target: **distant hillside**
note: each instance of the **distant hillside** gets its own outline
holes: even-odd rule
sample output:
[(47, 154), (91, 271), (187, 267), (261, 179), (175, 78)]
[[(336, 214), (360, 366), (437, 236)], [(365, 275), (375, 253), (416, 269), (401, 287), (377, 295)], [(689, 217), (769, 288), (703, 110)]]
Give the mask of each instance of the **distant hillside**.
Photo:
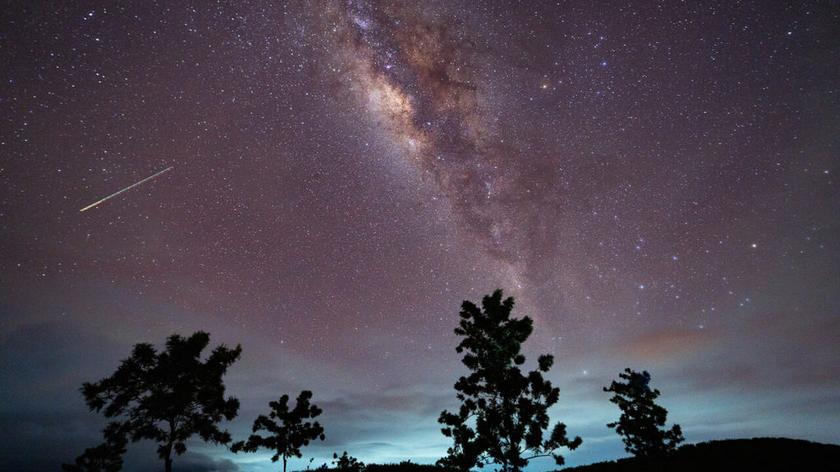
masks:
[(408, 461), (404, 461), (397, 464), (370, 464), (365, 468), (365, 472), (450, 472), (448, 469), (428, 464), (418, 464)]
[[(373, 464), (368, 464), (363, 471), (367, 472), (456, 472), (456, 471), (430, 464), (419, 464), (408, 461), (404, 461), (399, 463)], [(341, 470), (336, 468), (319, 468), (315, 469), (307, 469), (307, 471), (297, 471), (300, 472), (341, 472)]]
[[(778, 438), (755, 438), (749, 439), (721, 440), (683, 446), (671, 456), (657, 460), (643, 461), (633, 458), (629, 458), (569, 468), (564, 468), (559, 472), (740, 472), (840, 472), (840, 445), (823, 444), (801, 440)], [(397, 464), (369, 464), (364, 472), (455, 472), (435, 465), (416, 464), (408, 461)], [(313, 469), (309, 472), (338, 472), (338, 469)]]
[(562, 472), (696, 472), (703, 471), (728, 472), (732, 471), (789, 472), (840, 471), (840, 445), (831, 445), (799, 440), (776, 438), (756, 438), (752, 439), (722, 440), (683, 446), (672, 455), (661, 459), (644, 461), (634, 458), (629, 458), (563, 469)]

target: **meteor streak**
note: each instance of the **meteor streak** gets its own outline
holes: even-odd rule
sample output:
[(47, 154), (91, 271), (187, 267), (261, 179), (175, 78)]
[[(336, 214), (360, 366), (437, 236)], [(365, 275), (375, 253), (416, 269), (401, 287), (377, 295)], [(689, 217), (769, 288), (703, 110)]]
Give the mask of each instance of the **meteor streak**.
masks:
[(131, 189), (157, 177), (162, 174), (168, 171), (173, 169), (173, 165), (169, 167), (120, 190), (101, 199), (79, 210), (83, 212), (92, 208), (118, 195)]

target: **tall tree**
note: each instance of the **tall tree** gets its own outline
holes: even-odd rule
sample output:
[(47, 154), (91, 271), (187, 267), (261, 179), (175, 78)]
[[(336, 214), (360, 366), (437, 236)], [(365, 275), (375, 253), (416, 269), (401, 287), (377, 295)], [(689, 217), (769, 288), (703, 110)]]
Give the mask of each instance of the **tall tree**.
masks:
[(667, 410), (655, 402), (661, 392), (650, 387), (651, 376), (647, 371), (639, 372), (627, 368), (619, 376), (623, 382), (613, 381), (609, 387), (605, 387), (603, 391), (615, 393), (609, 400), (618, 406), (622, 412), (619, 421), (607, 424), (608, 428), (613, 428), (622, 438), (626, 451), (637, 456), (656, 456), (672, 451), (684, 440), (680, 426), (676, 424), (669, 430), (664, 429), (667, 418)]
[[(252, 429), (253, 434), (245, 441), (236, 442), (232, 447), (233, 452), (243, 451), (248, 452), (255, 452), (262, 447), (275, 452), (270, 461), (275, 462), (282, 458), (284, 472), (286, 471), (288, 457), (302, 457), (300, 449), (316, 439), (323, 441), (325, 437), (323, 427), (317, 422), (307, 421), (320, 415), (322, 410), (310, 402), (312, 395), (312, 391), (302, 391), (297, 398), (295, 407), (290, 410), (288, 403), (289, 395), (282, 395), (278, 401), (271, 401), (269, 405), (271, 409), (268, 417), (261, 415), (255, 420)], [(257, 435), (258, 431), (265, 431), (270, 434), (266, 436)]]
[(578, 437), (568, 440), (564, 423), (557, 423), (546, 438), (545, 432), (549, 427), (548, 409), (557, 403), (560, 391), (542, 376), (550, 370), (554, 356), (544, 354), (537, 359), (538, 369), (524, 374), (520, 368), (527, 360), (521, 352), (521, 346), (533, 332), (533, 321), (527, 316), (520, 319), (510, 316), (515, 302), (512, 297), (504, 298), (501, 290), (496, 290), (492, 295), (483, 297), (481, 309), (469, 301), (463, 302), (460, 314), (461, 319), (455, 333), (463, 338), (455, 351), (464, 354), (462, 361), (470, 372), (468, 376), (461, 376), (455, 385), (456, 397), (462, 402), (458, 412), (442, 411), (439, 420), (444, 435), (453, 439), (453, 446), (449, 448), (447, 457), (438, 462), (442, 465), (466, 470), (489, 463), (498, 464), (503, 472), (519, 472), (532, 458), (552, 456), (558, 465), (565, 463), (563, 457), (555, 451), (561, 447), (576, 448), (583, 441)]
[[(222, 379), (227, 370), (241, 355), (241, 346), (231, 349), (223, 345), (217, 347), (202, 361), (202, 353), (209, 344), (210, 336), (204, 332), (197, 332), (187, 338), (175, 334), (168, 338), (164, 351), (158, 352), (151, 344), (143, 343), (135, 345), (130, 357), (124, 360), (111, 376), (94, 383), (84, 383), (81, 389), (87, 404), (92, 411), (103, 412), (106, 417), (114, 419), (104, 431), (107, 444), (118, 445), (147, 439), (158, 442), (158, 456), (164, 460), (165, 472), (172, 470), (172, 453), (179, 455), (186, 451), (186, 441), (196, 434), (206, 441), (214, 443), (228, 443), (231, 435), (217, 425), (223, 419), (230, 420), (237, 416), (239, 401), (232, 397), (225, 398), (225, 386)], [(113, 447), (99, 452), (116, 453)]]

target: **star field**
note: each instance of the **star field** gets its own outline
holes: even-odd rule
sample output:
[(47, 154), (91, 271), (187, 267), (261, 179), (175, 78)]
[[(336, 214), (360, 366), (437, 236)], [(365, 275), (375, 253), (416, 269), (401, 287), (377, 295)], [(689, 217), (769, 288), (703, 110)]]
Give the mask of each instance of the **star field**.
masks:
[[(327, 442), (310, 453), (320, 458), (344, 449), (365, 461), (435, 461), (447, 447), (434, 419), (455, 400), (450, 387), (461, 371), (454, 349), (458, 305), (500, 287), (517, 298), (517, 310), (537, 320), (529, 352), (553, 352), (557, 360), (551, 378), (562, 390), (557, 416), (584, 438), (584, 446), (566, 458), (571, 465), (621, 456), (621, 442), (603, 425), (615, 415), (601, 390), (624, 366), (649, 369), (663, 392), (662, 400), (689, 439), (786, 435), (837, 443), (840, 307), (840, 160), (840, 7), (834, 2), (626, 2), (601, 6), (585, 2), (335, 2), (131, 2), (122, 4), (17, 2), (0, 12), (0, 232), (0, 420), (3, 431), (25, 431), (25, 440), (3, 436), (19, 453), (0, 453), (0, 464), (19, 470), (53, 469), (96, 440), (99, 426), (75, 391), (82, 382), (106, 375), (137, 341), (159, 342), (172, 332), (210, 331), (215, 342), (243, 343), (243, 360), (232, 368), (228, 388), (244, 405), (231, 431), (244, 434), (257, 410), (278, 394), (311, 388), (324, 413)], [(190, 458), (197, 466), (259, 471), (264, 466), (197, 443)], [(170, 166), (174, 169), (82, 214), (78, 209)], [(70, 437), (45, 456), (32, 445)], [(145, 470), (140, 453), (128, 460), (129, 470)]]

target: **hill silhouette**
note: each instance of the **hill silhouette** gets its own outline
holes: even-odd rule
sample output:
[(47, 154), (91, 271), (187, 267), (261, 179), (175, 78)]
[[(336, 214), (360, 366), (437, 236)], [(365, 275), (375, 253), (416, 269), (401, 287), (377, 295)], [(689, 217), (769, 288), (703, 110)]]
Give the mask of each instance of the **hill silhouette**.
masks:
[(817, 471), (836, 471), (840, 465), (840, 445), (822, 444), (808, 441), (782, 438), (755, 438), (749, 439), (719, 440), (683, 446), (667, 456), (656, 459), (628, 458), (562, 469), (562, 472), (689, 472), (701, 471), (732, 472), (754, 471), (771, 472), (794, 471), (810, 472)]
[[(821, 472), (836, 471), (840, 462), (840, 445), (824, 444), (802, 440), (782, 438), (755, 438), (749, 439), (718, 440), (682, 446), (668, 456), (657, 459), (642, 459), (633, 457), (581, 466), (562, 468), (559, 472), (744, 472), (750, 471), (773, 472)], [(405, 461), (400, 463), (382, 464), (368, 464), (364, 472), (456, 472), (452, 469), (428, 464), (419, 464)], [(342, 469), (330, 468), (310, 469), (310, 472), (340, 472)]]
[[(409, 461), (403, 461), (399, 463), (390, 463), (378, 464), (374, 463), (366, 465), (364, 471), (367, 472), (457, 472), (456, 469), (453, 469), (432, 464), (420, 464)], [(316, 469), (308, 469), (305, 471), (295, 471), (298, 472), (347, 472), (341, 468), (331, 467), (325, 467), (323, 466)]]

